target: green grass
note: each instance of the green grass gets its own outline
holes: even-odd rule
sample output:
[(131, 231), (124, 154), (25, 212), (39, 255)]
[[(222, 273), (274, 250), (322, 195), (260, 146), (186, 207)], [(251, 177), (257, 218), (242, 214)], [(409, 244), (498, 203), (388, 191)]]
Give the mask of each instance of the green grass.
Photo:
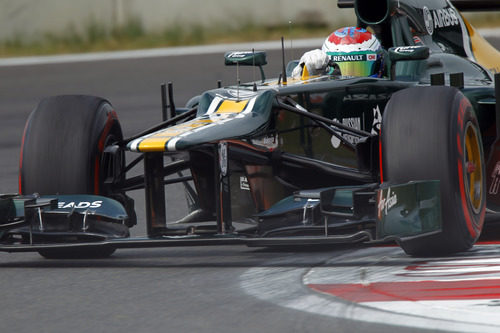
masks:
[[(91, 20), (81, 32), (74, 27), (68, 27), (63, 35), (48, 34), (35, 41), (26, 41), (20, 36), (15, 36), (10, 39), (0, 43), (0, 57), (6, 57), (55, 54), (91, 52), (179, 46), (184, 45), (196, 45), (267, 40), (277, 40), (282, 36), (296, 39), (301, 38), (326, 37), (333, 29), (350, 22), (337, 22), (335, 27), (322, 23), (316, 23), (313, 18), (300, 23), (294, 23), (292, 31), (288, 24), (269, 26), (261, 26), (251, 22), (243, 23), (238, 29), (225, 26), (214, 26), (207, 28), (200, 26), (184, 27), (180, 25), (175, 25), (165, 30), (154, 33), (147, 32), (139, 19), (131, 19), (119, 28), (111, 29), (107, 28), (95, 20)], [(485, 14), (467, 14), (467, 17), (475, 27), (500, 27), (500, 13), (487, 13)]]
[(177, 25), (156, 33), (148, 33), (139, 20), (130, 20), (120, 28), (110, 30), (95, 22), (89, 22), (83, 32), (79, 32), (73, 27), (69, 27), (63, 35), (56, 35), (48, 34), (36, 41), (26, 42), (19, 35), (0, 44), (0, 57), (57, 54), (138, 49), (145, 48), (168, 47), (186, 45), (199, 45), (217, 43), (224, 43), (267, 40), (277, 40), (282, 36), (289, 38), (291, 32), (294, 38), (323, 37), (328, 35), (333, 28), (322, 24), (306, 24), (294, 25), (292, 31), (288, 25), (278, 26), (258, 26), (252, 23), (247, 23), (238, 28), (232, 28), (224, 26), (216, 26), (207, 29), (201, 26), (184, 27)]

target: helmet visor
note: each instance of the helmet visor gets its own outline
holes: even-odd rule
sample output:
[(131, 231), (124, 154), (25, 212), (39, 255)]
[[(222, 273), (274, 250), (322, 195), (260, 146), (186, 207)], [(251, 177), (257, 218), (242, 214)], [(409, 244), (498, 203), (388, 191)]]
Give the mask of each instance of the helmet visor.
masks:
[(339, 66), (342, 76), (347, 76), (366, 77), (374, 75), (375, 67), (378, 57), (376, 52), (370, 51), (365, 51), (363, 52), (352, 52), (348, 53), (342, 52), (326, 52), (330, 57), (331, 61), (335, 62)]

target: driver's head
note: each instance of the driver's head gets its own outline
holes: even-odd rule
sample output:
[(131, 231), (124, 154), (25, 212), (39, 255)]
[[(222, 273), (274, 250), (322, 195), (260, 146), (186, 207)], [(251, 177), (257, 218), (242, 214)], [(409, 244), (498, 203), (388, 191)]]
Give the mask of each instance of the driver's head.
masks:
[(331, 61), (335, 62), (340, 67), (341, 75), (346, 76), (381, 77), (383, 69), (383, 52), (382, 47), (378, 39), (370, 32), (362, 28), (350, 27), (345, 27), (337, 30), (330, 35), (325, 41), (321, 49), (329, 56)]

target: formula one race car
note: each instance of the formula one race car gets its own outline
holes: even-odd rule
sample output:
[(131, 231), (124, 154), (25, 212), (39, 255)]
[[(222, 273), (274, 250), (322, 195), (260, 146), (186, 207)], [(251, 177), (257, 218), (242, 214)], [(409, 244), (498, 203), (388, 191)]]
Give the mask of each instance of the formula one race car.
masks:
[[(500, 74), (500, 54), (482, 38), (460, 14), (459, 10), (500, 10), (500, 3), (495, 0), (337, 0), (340, 8), (355, 8), (358, 26), (373, 31), (387, 52), (387, 75), (383, 78), (342, 76), (342, 70), (310, 77), (305, 70), (300, 79), (289, 77), (298, 61), (291, 61), (278, 79), (266, 80), (261, 67), (267, 63), (265, 52), (228, 52), (225, 56), (226, 65), (260, 66), (263, 80), (210, 90), (193, 98), (184, 109), (174, 107), (171, 90), (164, 89), (164, 122), (130, 138), (124, 138), (116, 113), (106, 99), (88, 96), (58, 96), (44, 99), (29, 116), (23, 136), (19, 177), (20, 195), (0, 195), (0, 250), (10, 252), (35, 251), (50, 258), (110, 256), (116, 248), (237, 244), (260, 246), (315, 244), (396, 242), (410, 255), (438, 255), (470, 249), (481, 234), (483, 223), (500, 217)], [(182, 220), (169, 222), (164, 193), (172, 183), (184, 183), (190, 199), (190, 213)], [(133, 200), (127, 196), (127, 191), (145, 188), (147, 237), (129, 237), (129, 230), (136, 222)], [(131, 169), (140, 162), (144, 162), (144, 175), (129, 176)], [(127, 164), (126, 154), (139, 156)]]

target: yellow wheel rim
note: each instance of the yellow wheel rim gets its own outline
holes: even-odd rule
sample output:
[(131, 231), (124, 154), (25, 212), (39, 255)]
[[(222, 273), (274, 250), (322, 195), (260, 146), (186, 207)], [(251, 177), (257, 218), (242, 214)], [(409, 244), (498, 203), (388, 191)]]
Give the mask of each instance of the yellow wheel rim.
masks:
[(465, 175), (464, 175), (468, 198), (475, 213), (479, 213), (482, 204), (483, 192), (483, 174), (482, 170), (483, 168), (481, 156), (481, 149), (478, 134), (474, 126), (468, 122), (465, 133), (464, 166)]

